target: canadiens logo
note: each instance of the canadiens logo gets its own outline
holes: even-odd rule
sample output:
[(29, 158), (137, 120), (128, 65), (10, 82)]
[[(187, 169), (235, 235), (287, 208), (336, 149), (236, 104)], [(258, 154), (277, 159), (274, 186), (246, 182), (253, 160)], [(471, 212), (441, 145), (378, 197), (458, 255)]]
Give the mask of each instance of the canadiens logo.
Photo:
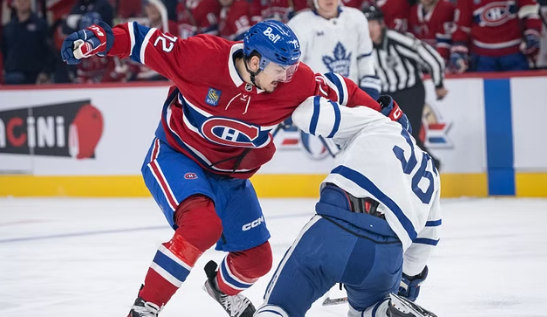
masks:
[(345, 77), (348, 77), (350, 68), (351, 61), (351, 57), (352, 53), (351, 52), (346, 55), (346, 49), (341, 42), (338, 42), (335, 47), (333, 53), (333, 57), (326, 55), (321, 58), (323, 62), (329, 70), (331, 72), (337, 73)]
[[(266, 142), (260, 142), (262, 138), (260, 138), (260, 127), (237, 120), (221, 117), (211, 117), (205, 120), (201, 126), (201, 131), (204, 137), (210, 141), (218, 144), (236, 147), (251, 147), (249, 148), (259, 147)], [(266, 138), (270, 137), (265, 133)]]
[(189, 180), (196, 179), (198, 178), (197, 174), (196, 174), (192, 172), (189, 172), (185, 174), (184, 177), (184, 178)]
[(454, 146), (448, 136), (448, 133), (450, 129), (452, 124), (443, 120), (439, 112), (434, 105), (425, 103), (422, 120), (422, 127), (420, 131), (420, 138), (428, 148), (451, 148)]
[(505, 23), (509, 20), (515, 18), (516, 14), (516, 9), (515, 5), (507, 2), (494, 2), (485, 5), (479, 13), (474, 14), (475, 18), (478, 18), (479, 25), (484, 26), (497, 26), (501, 25)]
[(210, 105), (213, 106), (217, 106), (221, 95), (221, 91), (213, 88), (209, 88), (205, 102)]

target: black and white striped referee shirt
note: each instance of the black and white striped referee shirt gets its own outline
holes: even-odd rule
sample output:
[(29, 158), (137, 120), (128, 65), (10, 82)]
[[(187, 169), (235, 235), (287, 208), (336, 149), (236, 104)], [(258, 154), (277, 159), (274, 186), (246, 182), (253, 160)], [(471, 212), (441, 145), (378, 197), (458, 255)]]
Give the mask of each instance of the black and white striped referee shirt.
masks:
[(405, 35), (393, 30), (386, 29), (382, 43), (378, 44), (374, 44), (374, 57), (377, 74), (382, 82), (382, 93), (391, 93), (401, 90), (411, 88), (422, 81), (422, 69), (425, 69), (431, 76), (436, 88), (443, 88), (443, 81), (445, 65), (443, 59), (434, 48), (410, 35)]

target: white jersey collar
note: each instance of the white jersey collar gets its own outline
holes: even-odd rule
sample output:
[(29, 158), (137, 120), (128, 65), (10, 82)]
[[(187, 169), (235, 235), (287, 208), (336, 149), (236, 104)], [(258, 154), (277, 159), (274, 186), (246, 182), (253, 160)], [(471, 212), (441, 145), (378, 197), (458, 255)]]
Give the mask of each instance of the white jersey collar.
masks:
[(258, 88), (253, 85), (247, 83), (243, 81), (237, 70), (233, 56), (239, 51), (243, 51), (243, 44), (241, 43), (237, 43), (232, 46), (230, 50), (230, 53), (228, 57), (228, 63), (229, 73), (231, 78), (233, 82), (236, 87), (239, 87), (243, 85), (250, 85), (252, 86), (252, 90), (256, 90), (256, 93), (259, 94), (264, 92), (264, 90)]

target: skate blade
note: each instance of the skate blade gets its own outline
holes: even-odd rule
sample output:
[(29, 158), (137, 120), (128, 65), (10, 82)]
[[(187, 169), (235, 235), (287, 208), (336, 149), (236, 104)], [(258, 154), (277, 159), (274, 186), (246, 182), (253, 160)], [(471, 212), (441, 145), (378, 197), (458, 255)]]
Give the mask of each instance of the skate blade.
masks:
[(348, 302), (347, 297), (338, 298), (334, 298), (326, 297), (322, 304), (322, 306), (329, 306), (343, 304)]

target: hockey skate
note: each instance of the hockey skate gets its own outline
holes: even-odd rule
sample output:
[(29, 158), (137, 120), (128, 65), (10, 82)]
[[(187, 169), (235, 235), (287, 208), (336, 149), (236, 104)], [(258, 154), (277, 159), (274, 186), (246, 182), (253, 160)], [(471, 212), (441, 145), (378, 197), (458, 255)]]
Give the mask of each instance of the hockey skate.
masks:
[(129, 313), (128, 317), (157, 317), (162, 308), (159, 307), (153, 303), (144, 301), (141, 297), (137, 297)]
[(437, 317), (437, 315), (423, 308), (409, 300), (405, 298), (392, 293), (389, 296), (389, 301), (388, 316), (393, 317)]
[(209, 261), (204, 268), (208, 278), (204, 285), (203, 289), (224, 308), (230, 317), (252, 317), (256, 309), (250, 300), (241, 294), (239, 294), (232, 296), (227, 295), (221, 292), (218, 288), (216, 280), (217, 270), (217, 264), (213, 261)]

